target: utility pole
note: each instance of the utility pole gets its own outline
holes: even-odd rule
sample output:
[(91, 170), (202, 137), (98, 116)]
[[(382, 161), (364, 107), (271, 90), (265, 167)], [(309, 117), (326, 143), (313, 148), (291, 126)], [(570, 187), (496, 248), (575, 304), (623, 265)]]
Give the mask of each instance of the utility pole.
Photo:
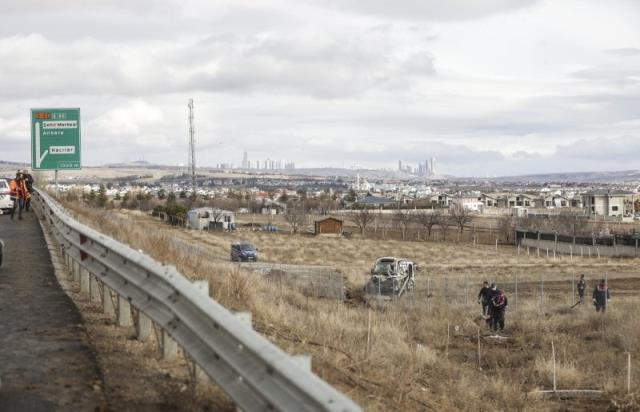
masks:
[(189, 109), (189, 172), (191, 175), (191, 183), (192, 193), (195, 198), (196, 192), (196, 172), (195, 149), (195, 140), (194, 136), (195, 132), (194, 125), (194, 106), (193, 99), (189, 99), (188, 107)]

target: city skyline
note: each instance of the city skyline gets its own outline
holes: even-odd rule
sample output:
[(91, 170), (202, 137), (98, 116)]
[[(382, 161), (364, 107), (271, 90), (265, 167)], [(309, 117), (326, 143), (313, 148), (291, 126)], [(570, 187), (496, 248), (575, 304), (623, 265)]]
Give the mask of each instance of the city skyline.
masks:
[(131, 3), (103, 0), (89, 3), (61, 2), (43, 14), (39, 10), (50, 3), (36, 0), (6, 4), (0, 19), (0, 139), (3, 160), (28, 161), (30, 149), (28, 114), (31, 107), (81, 107), (84, 165), (96, 165), (143, 157), (153, 163), (174, 164), (186, 161), (188, 149), (187, 100), (194, 99), (198, 167), (226, 163), (247, 147), (255, 159), (295, 159), (296, 167), (344, 167), (356, 163), (364, 168), (396, 170), (398, 158), (412, 164), (424, 163), (425, 156), (437, 157), (442, 175), (472, 176), (635, 169), (640, 152), (640, 5), (630, 1), (493, 0), (480, 6), (474, 1), (431, 2), (329, 1), (206, 2), (202, 0), (166, 1), (160, 6), (147, 0)]

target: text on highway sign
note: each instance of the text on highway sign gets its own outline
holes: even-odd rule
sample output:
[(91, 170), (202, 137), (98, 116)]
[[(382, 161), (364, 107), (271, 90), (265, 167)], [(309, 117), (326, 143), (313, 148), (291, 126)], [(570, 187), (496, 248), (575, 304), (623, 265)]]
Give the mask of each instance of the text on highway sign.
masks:
[(50, 109), (31, 109), (31, 135), (32, 157), (32, 169), (37, 170), (76, 169), (81, 169), (81, 154), (80, 109), (75, 108), (67, 109), (48, 108)]

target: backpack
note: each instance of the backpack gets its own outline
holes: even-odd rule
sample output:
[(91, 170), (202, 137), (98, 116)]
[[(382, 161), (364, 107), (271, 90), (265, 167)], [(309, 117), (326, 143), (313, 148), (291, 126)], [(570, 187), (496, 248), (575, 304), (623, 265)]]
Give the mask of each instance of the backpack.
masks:
[(504, 305), (506, 299), (504, 294), (502, 293), (500, 293), (493, 297), (493, 306), (496, 307), (500, 307)]

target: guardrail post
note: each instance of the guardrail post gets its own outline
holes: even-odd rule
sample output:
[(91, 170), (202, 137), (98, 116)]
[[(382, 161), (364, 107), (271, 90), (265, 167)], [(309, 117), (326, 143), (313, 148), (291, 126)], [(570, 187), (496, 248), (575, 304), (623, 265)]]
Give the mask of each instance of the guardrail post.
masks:
[[(196, 287), (204, 294), (208, 297), (209, 295), (209, 280), (197, 280), (193, 282)], [(207, 379), (207, 375), (195, 362), (193, 366), (194, 377), (195, 381)]]
[(74, 259), (70, 257), (71, 268), (73, 279), (73, 281), (79, 283), (80, 281), (80, 267), (79, 263), (74, 260)]
[(137, 332), (136, 335), (138, 340), (143, 341), (148, 340), (152, 336), (153, 332), (153, 323), (151, 319), (142, 312), (138, 310)]
[(65, 267), (68, 277), (72, 278), (73, 276), (70, 265), (70, 257), (66, 249), (67, 248), (63, 246), (63, 254)]
[(178, 347), (177, 343), (164, 329), (162, 332), (162, 355), (163, 359), (168, 360), (172, 360), (177, 357)]
[(90, 288), (90, 297), (92, 302), (97, 302), (95, 303), (101, 302), (99, 283), (96, 276), (89, 273), (89, 277), (90, 277), (89, 281), (90, 285), (89, 290)]
[(118, 326), (130, 326), (134, 323), (132, 321), (131, 310), (131, 306), (129, 301), (124, 297), (118, 294), (117, 298), (118, 308), (117, 314), (118, 312)]
[(105, 314), (111, 317), (115, 316), (115, 309), (112, 298), (110, 288), (105, 284), (103, 284), (103, 310)]
[(80, 273), (80, 291), (88, 295), (90, 294), (90, 276), (89, 272), (86, 268), (82, 267), (78, 264), (79, 265)]

